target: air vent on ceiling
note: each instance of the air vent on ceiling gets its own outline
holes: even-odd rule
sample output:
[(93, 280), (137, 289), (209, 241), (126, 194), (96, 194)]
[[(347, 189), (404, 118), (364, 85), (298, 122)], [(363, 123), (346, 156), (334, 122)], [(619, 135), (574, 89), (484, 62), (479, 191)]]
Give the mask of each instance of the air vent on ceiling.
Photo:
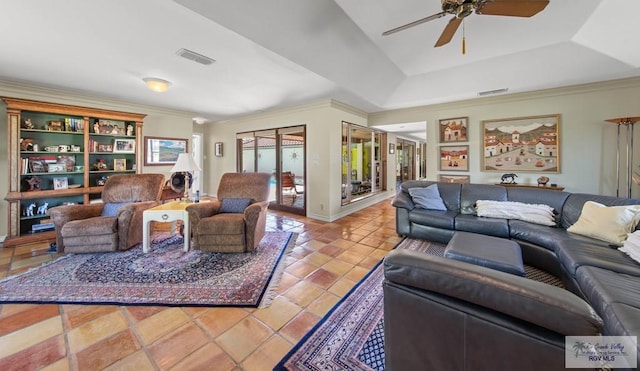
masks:
[(187, 49), (181, 48), (183, 49), (181, 49), (177, 51), (177, 55), (181, 56), (182, 57), (193, 61), (204, 65), (209, 65), (215, 62), (215, 60)]
[(479, 91), (478, 96), (484, 96), (497, 94), (504, 93), (508, 91), (508, 88), (502, 88), (500, 89), (492, 90), (480, 92)]

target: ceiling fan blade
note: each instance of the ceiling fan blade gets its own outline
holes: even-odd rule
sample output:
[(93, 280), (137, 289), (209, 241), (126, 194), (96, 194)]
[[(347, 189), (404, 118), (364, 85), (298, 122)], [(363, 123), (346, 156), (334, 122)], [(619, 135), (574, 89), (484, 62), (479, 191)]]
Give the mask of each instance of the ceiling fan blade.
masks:
[(548, 5), (549, 1), (547, 0), (492, 0), (494, 1), (489, 1), (479, 4), (476, 13), (484, 15), (514, 16), (519, 17), (531, 17), (542, 11)]
[(444, 45), (450, 42), (463, 20), (462, 18), (453, 17), (449, 22), (443, 31), (435, 45), (437, 47)]
[(448, 13), (444, 12), (440, 12), (440, 13), (435, 14), (425, 18), (400, 26), (390, 30), (383, 32), (382, 35), (385, 36), (404, 30), (427, 22), (436, 19), (440, 18), (446, 15)]

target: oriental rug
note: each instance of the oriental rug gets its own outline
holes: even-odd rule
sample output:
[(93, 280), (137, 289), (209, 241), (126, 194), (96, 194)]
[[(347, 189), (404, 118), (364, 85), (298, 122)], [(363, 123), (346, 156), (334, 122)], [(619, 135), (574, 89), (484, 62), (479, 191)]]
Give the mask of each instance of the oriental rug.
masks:
[[(382, 283), (384, 278), (382, 262), (380, 262), (338, 303), (325, 316), (276, 366), (274, 370), (304, 371), (331, 370), (384, 370), (384, 332)], [(419, 251), (438, 256), (444, 256), (445, 245), (407, 238), (398, 244), (395, 248)], [(562, 287), (561, 281), (554, 276), (533, 267), (525, 266), (526, 277)]]
[(140, 244), (126, 251), (66, 255), (52, 262), (0, 281), (0, 303), (47, 303), (192, 306), (234, 306), (251, 307), (266, 306), (275, 291), (284, 266), (284, 257), (293, 247), (297, 234), (285, 232), (268, 232), (254, 251), (247, 253), (213, 253), (196, 250), (183, 251), (183, 237), (165, 232), (153, 235), (149, 253), (144, 254)]

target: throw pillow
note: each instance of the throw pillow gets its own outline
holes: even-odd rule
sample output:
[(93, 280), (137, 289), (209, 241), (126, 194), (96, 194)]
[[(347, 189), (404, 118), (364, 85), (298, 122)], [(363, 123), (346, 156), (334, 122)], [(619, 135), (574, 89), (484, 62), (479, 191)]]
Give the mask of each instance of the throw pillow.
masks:
[(509, 219), (516, 219), (538, 224), (549, 226), (555, 226), (554, 209), (548, 205), (540, 204), (531, 204), (509, 201), (479, 200), (476, 203), (477, 215), (483, 217), (487, 217)]
[(414, 203), (419, 208), (435, 210), (439, 210), (446, 211), (447, 209), (443, 201), (440, 196), (437, 184), (433, 184), (427, 187), (417, 187), (408, 189), (410, 195)]
[(594, 238), (614, 244), (619, 245), (623, 243), (627, 237), (627, 233), (632, 233), (640, 220), (640, 205), (614, 206), (609, 207), (599, 203), (591, 201), (587, 201), (583, 206), (580, 216), (575, 224), (568, 228), (567, 231), (581, 235)]
[(118, 203), (105, 203), (102, 210), (101, 216), (105, 216), (110, 217), (116, 216), (120, 208), (123, 206), (130, 204), (132, 202), (120, 202)]
[(247, 198), (225, 198), (221, 200), (220, 213), (243, 213), (246, 207), (250, 205), (253, 199)]

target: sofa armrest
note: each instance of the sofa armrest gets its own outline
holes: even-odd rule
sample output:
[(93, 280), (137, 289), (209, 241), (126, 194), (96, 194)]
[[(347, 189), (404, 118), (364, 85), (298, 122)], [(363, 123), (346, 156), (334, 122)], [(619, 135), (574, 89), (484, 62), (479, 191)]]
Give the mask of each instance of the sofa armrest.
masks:
[(267, 209), (269, 202), (267, 201), (263, 201), (261, 202), (256, 202), (251, 204), (245, 208), (244, 213), (244, 218), (245, 222), (249, 225), (254, 225), (257, 221), (260, 215), (263, 211)]
[(523, 320), (564, 335), (596, 335), (601, 333), (603, 326), (602, 320), (586, 302), (567, 290), (503, 272), (419, 252), (403, 250), (396, 250), (389, 253), (384, 260), (384, 270), (386, 280), (402, 285), (429, 291), (455, 298)]
[(415, 205), (410, 195), (404, 192), (401, 191), (400, 190), (392, 201), (391, 205), (397, 208), (403, 208), (408, 210), (409, 211), (413, 210), (415, 207)]
[(221, 206), (221, 202), (217, 199), (215, 199), (208, 202), (201, 202), (192, 204), (187, 206), (186, 211), (188, 212), (191, 226), (193, 228), (198, 225), (201, 219), (217, 214), (218, 214)]
[(54, 207), (48, 210), (49, 215), (57, 228), (62, 226), (68, 222), (75, 220), (85, 219), (100, 216), (102, 212), (104, 204), (100, 203), (94, 203), (96, 204), (80, 205), (63, 205)]

